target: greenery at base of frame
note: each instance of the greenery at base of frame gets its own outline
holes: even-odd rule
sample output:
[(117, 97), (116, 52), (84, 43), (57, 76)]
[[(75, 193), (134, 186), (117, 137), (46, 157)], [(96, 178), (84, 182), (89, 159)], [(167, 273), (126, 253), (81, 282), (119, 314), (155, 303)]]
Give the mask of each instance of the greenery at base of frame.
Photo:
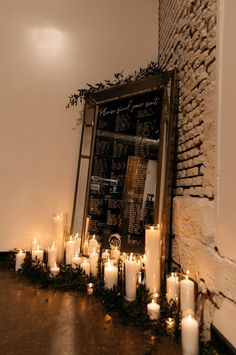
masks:
[[(103, 278), (101, 277), (88, 277), (80, 267), (74, 269), (68, 265), (61, 265), (60, 272), (57, 276), (51, 276), (50, 271), (46, 264), (38, 261), (32, 261), (31, 252), (26, 252), (25, 260), (18, 272), (21, 275), (31, 282), (43, 288), (48, 288), (56, 290), (87, 292), (87, 287), (89, 283), (93, 283), (93, 292), (94, 296), (100, 299), (105, 309), (108, 314), (116, 313), (119, 314), (122, 324), (132, 324), (143, 331), (147, 337), (157, 340), (164, 336), (168, 336), (178, 343), (181, 337), (180, 320), (180, 313), (179, 306), (174, 302), (168, 303), (166, 300), (166, 291), (164, 287), (157, 298), (160, 305), (160, 316), (158, 320), (150, 320), (147, 311), (147, 305), (150, 301), (151, 297), (143, 284), (139, 284), (137, 288), (137, 292), (135, 301), (129, 302), (125, 300), (124, 278), (119, 276), (118, 285), (112, 289), (105, 288)], [(200, 354), (205, 355), (219, 355), (211, 341), (208, 342), (200, 342)], [(15, 261), (17, 250), (10, 251), (7, 265), (11, 270), (15, 270)], [(174, 328), (170, 331), (168, 331), (166, 321), (171, 317), (174, 321)], [(98, 276), (102, 273), (101, 267), (98, 267)]]

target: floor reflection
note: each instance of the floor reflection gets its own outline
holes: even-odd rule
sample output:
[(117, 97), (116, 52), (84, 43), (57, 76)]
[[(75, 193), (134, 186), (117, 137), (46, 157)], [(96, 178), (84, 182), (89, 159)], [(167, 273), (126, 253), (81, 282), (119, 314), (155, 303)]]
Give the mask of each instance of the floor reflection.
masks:
[(174, 355), (181, 354), (179, 347), (165, 340), (157, 347), (138, 330), (131, 326), (123, 326), (116, 315), (107, 316), (101, 302), (94, 297), (76, 292), (67, 292), (38, 289), (26, 282), (16, 275), (0, 269), (0, 355), (101, 355), (105, 354), (120, 355), (169, 354)]

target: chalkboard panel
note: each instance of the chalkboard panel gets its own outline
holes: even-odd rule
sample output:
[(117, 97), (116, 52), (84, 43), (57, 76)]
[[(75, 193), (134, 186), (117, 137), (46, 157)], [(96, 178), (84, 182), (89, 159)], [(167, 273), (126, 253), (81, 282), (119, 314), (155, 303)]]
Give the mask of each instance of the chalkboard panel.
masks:
[(91, 234), (97, 234), (101, 239), (103, 247), (108, 247), (108, 240), (111, 234), (117, 233), (121, 234), (121, 249), (125, 251), (144, 252), (144, 230), (145, 224), (154, 223), (154, 205), (156, 201), (156, 187), (159, 156), (160, 134), (164, 92), (163, 87), (149, 92), (143, 93), (139, 95), (129, 96), (119, 100), (110, 101), (99, 105), (96, 122), (96, 133), (94, 139), (94, 151), (88, 195), (88, 215), (90, 219), (88, 230)]

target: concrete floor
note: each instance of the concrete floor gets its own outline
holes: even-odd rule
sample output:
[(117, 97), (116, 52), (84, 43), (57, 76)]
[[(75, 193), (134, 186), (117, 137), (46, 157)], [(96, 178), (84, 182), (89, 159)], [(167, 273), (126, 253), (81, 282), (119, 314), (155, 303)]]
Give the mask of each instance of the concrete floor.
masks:
[(41, 289), (32, 286), (18, 275), (0, 267), (0, 355), (100, 355), (104, 354), (123, 355), (145, 355), (150, 354), (177, 355), (182, 353), (180, 347), (166, 338), (159, 343), (153, 343), (150, 339), (146, 339), (144, 334), (132, 326), (123, 326), (115, 315), (108, 322), (102, 304), (94, 297), (75, 292), (66, 292)]

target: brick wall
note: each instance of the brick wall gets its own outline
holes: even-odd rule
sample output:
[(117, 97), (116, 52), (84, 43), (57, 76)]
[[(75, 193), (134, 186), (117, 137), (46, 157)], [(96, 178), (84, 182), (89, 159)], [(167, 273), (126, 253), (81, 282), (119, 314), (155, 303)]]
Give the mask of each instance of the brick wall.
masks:
[[(177, 68), (179, 73), (179, 97), (177, 161), (177, 173), (173, 206), (173, 238), (172, 259), (181, 266), (185, 272), (188, 268), (195, 279), (204, 280), (198, 283), (203, 293), (208, 288), (213, 301), (220, 307), (224, 299), (236, 304), (236, 270), (235, 263), (219, 254), (215, 242), (216, 218), (216, 126), (216, 109), (217, 105), (216, 86), (216, 28), (217, 0), (159, 0), (159, 65), (163, 70)], [(204, 302), (204, 336), (209, 337), (209, 327), (214, 315), (215, 307), (210, 300)]]
[[(179, 110), (178, 125), (177, 170), (176, 195), (183, 195), (187, 193), (189, 196), (213, 197), (215, 193), (214, 184), (214, 171), (211, 170), (214, 166), (214, 156), (209, 153), (214, 151), (214, 120), (208, 122), (208, 127), (204, 127), (206, 120), (206, 116), (211, 108), (208, 107), (209, 95), (214, 96), (215, 80), (216, 24), (216, 0), (198, 0), (194, 1), (172, 0), (166, 1), (160, 0), (160, 25), (159, 32), (160, 36), (159, 51), (160, 56), (159, 61), (161, 68), (166, 69), (177, 67), (179, 71)], [(214, 97), (210, 98), (213, 102)], [(212, 144), (208, 145), (211, 140)]]

